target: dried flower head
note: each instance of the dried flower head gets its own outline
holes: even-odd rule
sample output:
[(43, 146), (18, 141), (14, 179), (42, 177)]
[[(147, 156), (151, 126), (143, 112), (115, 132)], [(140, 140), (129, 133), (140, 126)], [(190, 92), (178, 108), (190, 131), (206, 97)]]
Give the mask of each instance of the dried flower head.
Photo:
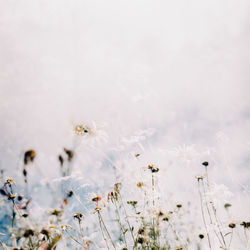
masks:
[(118, 193), (114, 191), (112, 191), (108, 193), (107, 201), (109, 202), (111, 199), (112, 203), (114, 201), (118, 201)]
[(93, 203), (94, 202), (98, 202), (101, 201), (101, 197), (97, 195), (96, 197), (92, 198)]
[(8, 195), (5, 190), (1, 188), (0, 190), (0, 194), (4, 196), (7, 196)]
[(24, 155), (24, 163), (26, 166), (29, 162), (33, 162), (35, 157), (36, 157), (36, 152), (32, 149), (28, 150), (27, 150)]
[(59, 161), (61, 166), (63, 166), (64, 162), (64, 160), (61, 154), (60, 156), (59, 154), (58, 159)]
[(138, 182), (137, 185), (138, 188), (140, 188), (144, 185), (143, 184), (142, 182)]
[(246, 222), (244, 221), (239, 225), (241, 225), (245, 228), (250, 228), (250, 222)]
[(82, 213), (80, 212), (75, 213), (73, 216), (76, 220), (77, 218), (79, 222), (80, 221), (84, 218), (82, 217), (84, 217)]
[(230, 223), (228, 226), (231, 228), (235, 228), (236, 226), (236, 224), (234, 223)]
[(60, 216), (62, 215), (62, 210), (60, 209), (55, 209), (50, 212), (51, 215)]
[(232, 206), (230, 203), (225, 203), (224, 206), (225, 209), (227, 209)]
[(5, 185), (9, 184), (7, 185), (13, 185), (11, 184), (15, 185), (16, 185), (16, 184), (13, 179), (9, 178), (8, 178), (5, 183)]
[(24, 232), (23, 236), (26, 238), (27, 238), (34, 235), (34, 231), (32, 229), (28, 229)]
[(162, 220), (165, 221), (169, 221), (169, 217), (168, 216), (164, 216)]
[(75, 134), (80, 135), (85, 135), (91, 132), (91, 129), (87, 126), (80, 125), (76, 125), (74, 129), (75, 133)]
[(118, 183), (114, 184), (114, 191), (118, 193), (119, 193), (122, 187), (122, 184), (121, 183)]
[(132, 205), (134, 208), (136, 206), (137, 202), (138, 201), (127, 201), (127, 204)]
[(181, 207), (182, 209), (182, 204), (177, 204), (176, 207), (180, 209)]
[(160, 217), (164, 215), (164, 213), (160, 210), (158, 213), (159, 218)]
[(176, 250), (183, 250), (183, 247), (182, 246), (178, 246), (177, 245)]
[(202, 175), (198, 175), (194, 177), (199, 181), (204, 179), (204, 176)]
[(12, 200), (14, 200), (16, 196), (16, 195), (10, 193), (8, 198)]
[(65, 224), (64, 224), (60, 226), (63, 231), (65, 231), (67, 229), (67, 225)]
[(95, 211), (100, 211), (101, 209), (101, 207), (97, 206), (96, 208), (95, 206)]
[(199, 234), (199, 238), (202, 239), (204, 238), (204, 234)]
[(210, 164), (206, 161), (201, 164), (206, 167)]
[(50, 232), (46, 229), (42, 229), (40, 233), (44, 235), (48, 238), (49, 238), (50, 234)]
[(68, 157), (68, 161), (70, 162), (73, 158), (74, 156), (74, 152), (71, 150), (64, 148), (64, 152), (66, 153)]
[(73, 195), (73, 191), (71, 190), (67, 193), (67, 197), (72, 197)]
[(152, 173), (155, 173), (159, 171), (159, 168), (154, 166), (154, 164), (149, 164), (148, 167), (148, 169), (150, 169)]

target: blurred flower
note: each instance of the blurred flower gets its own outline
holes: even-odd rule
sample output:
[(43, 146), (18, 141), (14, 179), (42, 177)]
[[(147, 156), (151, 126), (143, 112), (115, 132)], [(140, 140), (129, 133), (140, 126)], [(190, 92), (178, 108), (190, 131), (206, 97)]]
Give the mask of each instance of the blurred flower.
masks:
[(71, 150), (64, 148), (64, 152), (66, 153), (68, 157), (68, 161), (70, 162), (73, 158), (74, 156), (74, 152)]
[(92, 198), (93, 203), (94, 202), (98, 202), (101, 201), (101, 197), (97, 195), (96, 197)]
[(199, 181), (204, 179), (204, 176), (202, 175), (198, 175), (194, 177)]
[(148, 167), (148, 169), (150, 169), (152, 173), (155, 173), (159, 171), (159, 169), (157, 166), (156, 168), (154, 164), (149, 164)]
[(97, 206), (96, 208), (95, 206), (95, 211), (100, 211), (101, 209), (101, 207)]
[(244, 221), (239, 225), (241, 225), (245, 228), (250, 228), (250, 222), (246, 222)]
[(82, 213), (80, 212), (78, 212), (76, 213), (72, 216), (80, 222), (83, 218), (84, 217)]
[(236, 224), (234, 223), (230, 223), (228, 226), (231, 228), (235, 228), (236, 226)]
[(33, 161), (36, 155), (36, 152), (32, 149), (28, 150), (27, 150), (24, 155), (24, 163), (26, 166), (29, 162), (33, 162)]
[(62, 210), (60, 209), (55, 209), (50, 212), (51, 215), (60, 216), (62, 215)]
[(210, 164), (206, 161), (201, 164), (206, 167)]

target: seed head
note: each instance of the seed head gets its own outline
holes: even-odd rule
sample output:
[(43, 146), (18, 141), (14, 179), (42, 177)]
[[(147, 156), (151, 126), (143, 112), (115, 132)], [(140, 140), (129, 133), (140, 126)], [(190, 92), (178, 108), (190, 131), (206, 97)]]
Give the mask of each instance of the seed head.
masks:
[(154, 166), (154, 164), (149, 164), (148, 167), (148, 169), (150, 169), (152, 173), (155, 173), (159, 171), (159, 168)]
[(210, 164), (206, 161), (201, 164), (206, 167)]
[(63, 166), (64, 160), (61, 154), (60, 156), (59, 154), (58, 159), (59, 161), (61, 166)]
[(244, 221), (239, 225), (241, 225), (245, 228), (250, 228), (250, 222), (246, 222)]
[(182, 204), (177, 204), (176, 207), (178, 208), (182, 208)]
[(132, 205), (134, 208), (136, 206), (137, 202), (138, 201), (127, 201), (127, 204)]
[(16, 185), (16, 184), (13, 179), (10, 178), (6, 180), (5, 185), (8, 184), (8, 185), (12, 185), (12, 184)]
[(224, 208), (227, 209), (232, 206), (230, 203), (226, 203), (225, 205), (224, 203)]
[(100, 211), (101, 209), (101, 207), (97, 206), (96, 208), (95, 206), (95, 211)]
[(78, 212), (73, 215), (74, 218), (79, 220), (80, 222), (82, 220), (84, 216), (83, 215), (81, 212)]
[(64, 150), (68, 157), (68, 161), (70, 162), (73, 158), (74, 156), (74, 152), (71, 150), (64, 148)]
[(27, 150), (24, 155), (24, 163), (26, 166), (29, 162), (33, 162), (33, 161), (36, 155), (36, 152), (32, 149), (28, 150)]
[(62, 210), (58, 209), (54, 209), (54, 210), (50, 212), (51, 215), (60, 216), (62, 215)]
[(204, 176), (202, 175), (198, 175), (197, 174), (196, 179), (199, 181), (204, 179)]
[(236, 224), (234, 223), (230, 223), (228, 226), (231, 228), (235, 228), (236, 226)]
[(169, 217), (167, 216), (166, 216), (161, 220), (165, 221), (169, 221)]
[(118, 193), (119, 193), (122, 187), (122, 183), (116, 183), (114, 186), (114, 191)]
[(142, 182), (138, 182), (137, 185), (138, 188), (140, 188), (144, 185), (143, 184)]
[(204, 238), (204, 235), (203, 234), (199, 234), (199, 238), (202, 239)]
[(99, 202), (101, 199), (101, 197), (97, 195), (96, 197), (92, 198), (92, 201), (95, 202)]
[(27, 229), (24, 234), (23, 236), (26, 238), (30, 237), (28, 236), (33, 236), (34, 235), (34, 231), (31, 229)]

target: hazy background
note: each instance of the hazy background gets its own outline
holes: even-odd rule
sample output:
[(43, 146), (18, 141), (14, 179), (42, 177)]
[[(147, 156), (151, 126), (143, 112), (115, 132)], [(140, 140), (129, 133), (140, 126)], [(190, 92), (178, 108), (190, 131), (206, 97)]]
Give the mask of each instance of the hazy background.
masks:
[[(56, 176), (58, 171), (57, 156), (64, 146), (71, 148), (76, 145), (72, 130), (73, 124), (94, 122), (108, 134), (108, 141), (98, 146), (98, 151), (90, 150), (86, 144), (83, 151), (79, 150), (75, 169), (81, 169), (88, 176), (90, 168), (105, 161), (101, 152), (105, 152), (115, 161), (137, 151), (143, 152), (150, 159), (156, 160), (160, 153), (166, 157), (170, 154), (175, 157), (178, 166), (173, 173), (179, 176), (187, 176), (191, 169), (186, 166), (192, 163), (199, 164), (203, 160), (211, 160), (214, 175), (219, 183), (227, 184), (232, 191), (242, 193), (250, 192), (248, 185), (250, 178), (249, 166), (250, 138), (250, 103), (249, 99), (250, 31), (250, 0), (219, 0), (134, 1), (109, 0), (103, 1), (56, 1), (46, 0), (6, 1), (0, 0), (0, 148), (0, 165), (10, 176), (19, 174), (15, 171), (22, 167), (22, 153), (29, 148), (34, 148), (38, 152), (37, 160), (47, 177)], [(105, 175), (105, 171), (95, 173), (101, 178)], [(249, 195), (245, 195), (243, 200), (249, 203)], [(186, 188), (184, 184), (179, 186), (181, 190)], [(198, 169), (192, 175), (198, 174)]]

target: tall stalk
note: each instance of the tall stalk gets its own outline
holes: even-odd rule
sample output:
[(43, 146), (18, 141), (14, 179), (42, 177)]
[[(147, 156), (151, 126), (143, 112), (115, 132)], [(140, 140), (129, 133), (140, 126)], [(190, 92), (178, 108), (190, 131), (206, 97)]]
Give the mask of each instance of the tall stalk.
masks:
[(98, 215), (99, 219), (103, 226), (109, 238), (112, 245), (113, 245), (114, 249), (116, 249), (115, 245), (107, 228), (101, 215), (100, 211), (98, 209), (97, 213), (98, 211)]
[(121, 202), (122, 205), (124, 210), (126, 222), (127, 222), (131, 235), (134, 242), (134, 246), (136, 242), (133, 234), (132, 228), (129, 221), (127, 213), (123, 200), (120, 192), (118, 192)]
[(203, 207), (203, 203), (202, 194), (200, 189), (199, 180), (198, 181), (198, 188), (200, 199), (201, 210), (203, 222), (204, 224), (207, 236), (210, 250), (212, 250), (211, 245), (210, 237), (208, 231), (205, 217)]
[[(217, 215), (216, 209), (213, 203), (210, 203), (212, 208), (212, 212), (213, 211), (217, 226), (223, 242), (225, 248), (227, 249), (227, 247), (226, 242), (221, 230), (220, 225), (222, 223), (220, 223), (218, 218)], [(207, 166), (205, 166), (207, 181), (208, 190), (210, 191), (210, 186), (208, 173)]]
[(113, 200), (115, 205), (118, 217), (118, 221), (123, 235), (124, 241), (125, 244), (127, 249), (128, 249), (128, 246), (126, 238), (126, 233), (122, 224), (121, 219), (121, 218), (118, 205), (117, 204), (116, 199)]
[(99, 224), (101, 230), (102, 236), (106, 244), (107, 249), (110, 250), (107, 239), (106, 239), (102, 226), (102, 222), (100, 217), (100, 213), (98, 210), (98, 214)]

